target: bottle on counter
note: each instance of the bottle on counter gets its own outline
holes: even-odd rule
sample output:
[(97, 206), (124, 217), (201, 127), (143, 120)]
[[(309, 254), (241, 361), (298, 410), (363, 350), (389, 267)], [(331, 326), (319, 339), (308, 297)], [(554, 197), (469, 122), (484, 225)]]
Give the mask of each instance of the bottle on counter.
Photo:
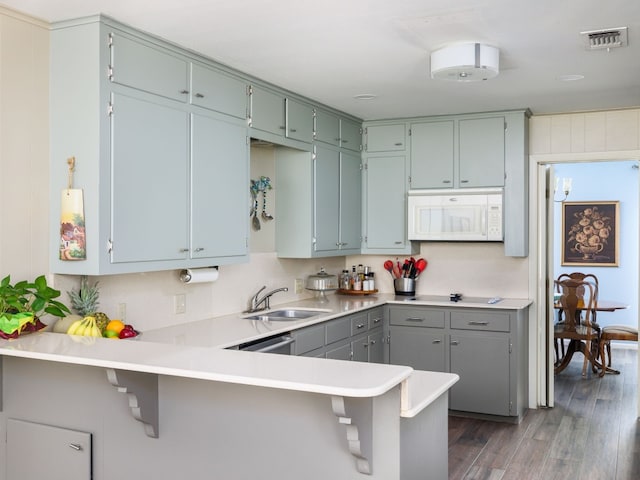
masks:
[(350, 288), (350, 277), (349, 272), (347, 269), (343, 269), (341, 274), (340, 277), (340, 289), (345, 290), (349, 290)]
[(349, 281), (349, 290), (354, 290), (357, 276), (356, 271), (356, 267), (354, 264), (352, 267), (352, 270)]
[(352, 274), (353, 272), (353, 277), (354, 275), (353, 290), (361, 291), (363, 289), (362, 285), (363, 279), (362, 265), (359, 265), (357, 271), (354, 266)]

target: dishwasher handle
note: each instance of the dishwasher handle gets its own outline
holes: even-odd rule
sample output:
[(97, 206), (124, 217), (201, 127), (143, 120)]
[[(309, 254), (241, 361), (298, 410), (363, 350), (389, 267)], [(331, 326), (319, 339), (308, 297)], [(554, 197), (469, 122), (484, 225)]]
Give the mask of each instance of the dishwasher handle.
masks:
[(264, 353), (272, 351), (284, 346), (289, 345), (295, 342), (294, 338), (289, 336), (285, 336), (281, 342), (278, 342), (274, 344), (268, 345), (264, 347), (254, 350), (254, 352), (259, 352)]

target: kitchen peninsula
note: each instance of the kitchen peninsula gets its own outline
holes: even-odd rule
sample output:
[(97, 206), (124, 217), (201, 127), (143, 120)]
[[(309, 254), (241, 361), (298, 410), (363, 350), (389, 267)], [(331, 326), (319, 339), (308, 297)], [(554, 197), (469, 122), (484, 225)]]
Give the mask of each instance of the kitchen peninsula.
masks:
[[(437, 478), (447, 478), (447, 391), (457, 380), (457, 374), (415, 371), (409, 367), (246, 352), (222, 348), (226, 342), (209, 347), (153, 342), (154, 332), (144, 332), (138, 340), (118, 341), (86, 338), (43, 332), (0, 343), (3, 388), (1, 408), (2, 428), (7, 431), (7, 480), (18, 477), (22, 462), (13, 460), (17, 448), (12, 443), (24, 429), (42, 428), (58, 439), (77, 433), (90, 434), (88, 443), (64, 441), (64, 451), (48, 463), (46, 469), (68, 471), (73, 460), (93, 464), (93, 479), (135, 479), (150, 475), (156, 478), (202, 478), (205, 471), (218, 478), (334, 478), (413, 479), (428, 469)], [(346, 314), (336, 308), (359, 311), (369, 303), (382, 304), (383, 300), (332, 302), (317, 322)], [(234, 321), (242, 326), (254, 323), (236, 316)], [(244, 334), (228, 344), (252, 337)], [(220, 326), (231, 319), (220, 318)]]

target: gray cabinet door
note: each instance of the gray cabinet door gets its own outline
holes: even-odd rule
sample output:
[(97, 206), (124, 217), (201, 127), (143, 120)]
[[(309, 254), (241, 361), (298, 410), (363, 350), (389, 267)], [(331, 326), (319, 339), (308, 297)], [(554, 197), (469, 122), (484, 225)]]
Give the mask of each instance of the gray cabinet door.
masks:
[(110, 260), (115, 263), (186, 259), (188, 248), (188, 229), (187, 225), (189, 210), (187, 188), (188, 154), (189, 137), (188, 132), (189, 119), (187, 113), (159, 103), (155, 103), (114, 93), (111, 121), (112, 148), (111, 153), (111, 238), (113, 246)]
[(384, 249), (392, 253), (396, 251), (400, 252), (407, 247), (406, 206), (406, 189), (407, 177), (406, 173), (405, 156), (370, 156), (366, 158), (365, 183), (365, 222), (366, 226), (365, 237), (365, 249)]
[(110, 64), (112, 71), (110, 78), (114, 83), (131, 87), (158, 95), (177, 100), (186, 101), (189, 93), (188, 78), (188, 64), (186, 60), (152, 45), (131, 39), (119, 34), (111, 33), (112, 43), (110, 49), (111, 60)]
[(417, 189), (424, 188), (452, 188), (454, 184), (454, 120), (418, 123), (411, 124), (411, 188)]
[(460, 381), (450, 389), (450, 408), (456, 410), (506, 416), (510, 415), (510, 340), (508, 335), (467, 332), (451, 332), (450, 337), (450, 372), (460, 375)]
[(385, 363), (384, 354), (383, 331), (382, 330), (370, 334), (368, 338), (368, 361), (371, 363)]
[(361, 229), (362, 216), (361, 212), (362, 194), (361, 160), (359, 155), (346, 152), (340, 152), (340, 211), (339, 246), (340, 250), (351, 250), (359, 253), (361, 245), (362, 227)]
[(190, 252), (192, 258), (241, 256), (247, 254), (248, 224), (246, 214), (249, 207), (249, 198), (246, 191), (237, 187), (246, 183), (248, 176), (248, 154), (246, 126), (227, 122), (206, 116), (193, 114), (192, 119), (191, 184), (191, 233)]
[(361, 124), (353, 121), (342, 118), (340, 121), (340, 147), (354, 151), (360, 151), (362, 143), (362, 133)]
[(406, 150), (406, 126), (403, 122), (399, 124), (383, 125), (376, 125), (367, 127), (366, 132), (366, 152), (387, 152), (402, 151)]
[(347, 341), (346, 343), (338, 343), (327, 348), (325, 358), (330, 359), (344, 360), (348, 361), (351, 360), (352, 355), (352, 351), (351, 342)]
[(317, 145), (316, 150), (316, 156), (314, 161), (315, 193), (314, 209), (315, 213), (315, 252), (338, 251), (339, 241), (340, 178), (340, 155), (339, 151)]
[(284, 96), (253, 85), (250, 97), (251, 107), (251, 127), (255, 129), (262, 130), (277, 135), (284, 136), (286, 127), (285, 122), (285, 105)]
[(245, 82), (219, 71), (192, 62), (191, 67), (191, 104), (243, 119), (247, 117), (247, 84)]
[(505, 121), (504, 116), (497, 117), (470, 119), (460, 119), (459, 124), (459, 175), (460, 187), (491, 187), (504, 186), (505, 180), (504, 176), (505, 170)]
[(309, 105), (287, 98), (286, 101), (286, 122), (287, 126), (286, 135), (289, 138), (309, 143), (313, 142), (313, 125), (314, 117), (313, 108)]
[(91, 460), (92, 454), (92, 437), (90, 433), (83, 432), (7, 418), (6, 437), (6, 480), (41, 480), (45, 479), (58, 480), (90, 480), (92, 476)]
[(315, 140), (335, 146), (340, 146), (340, 119), (338, 116), (323, 110), (318, 109), (316, 112), (315, 124)]
[(446, 372), (446, 352), (445, 335), (444, 331), (420, 327), (407, 327), (393, 325), (389, 327), (390, 335), (389, 352), (391, 364), (400, 365), (406, 365), (418, 370), (422, 370)]

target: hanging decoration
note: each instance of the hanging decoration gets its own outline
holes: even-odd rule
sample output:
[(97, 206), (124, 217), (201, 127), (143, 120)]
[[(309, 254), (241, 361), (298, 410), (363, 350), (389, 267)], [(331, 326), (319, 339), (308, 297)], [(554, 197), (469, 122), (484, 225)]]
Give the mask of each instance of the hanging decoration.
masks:
[(75, 170), (75, 157), (71, 157), (67, 159), (68, 169), (68, 187), (62, 191), (61, 206), (59, 258), (65, 261), (86, 260), (86, 250), (85, 223), (83, 201), (83, 189), (73, 189), (73, 178)]
[[(272, 189), (271, 181), (269, 177), (261, 176), (259, 180), (251, 180), (250, 190), (252, 201), (252, 205), (250, 213), (250, 217), (252, 218), (252, 228), (256, 231), (261, 229), (260, 217), (264, 221), (269, 221), (274, 219), (273, 215), (266, 212), (266, 192)], [(262, 198), (262, 209), (259, 217), (258, 218), (259, 202), (259, 198), (260, 194)]]

